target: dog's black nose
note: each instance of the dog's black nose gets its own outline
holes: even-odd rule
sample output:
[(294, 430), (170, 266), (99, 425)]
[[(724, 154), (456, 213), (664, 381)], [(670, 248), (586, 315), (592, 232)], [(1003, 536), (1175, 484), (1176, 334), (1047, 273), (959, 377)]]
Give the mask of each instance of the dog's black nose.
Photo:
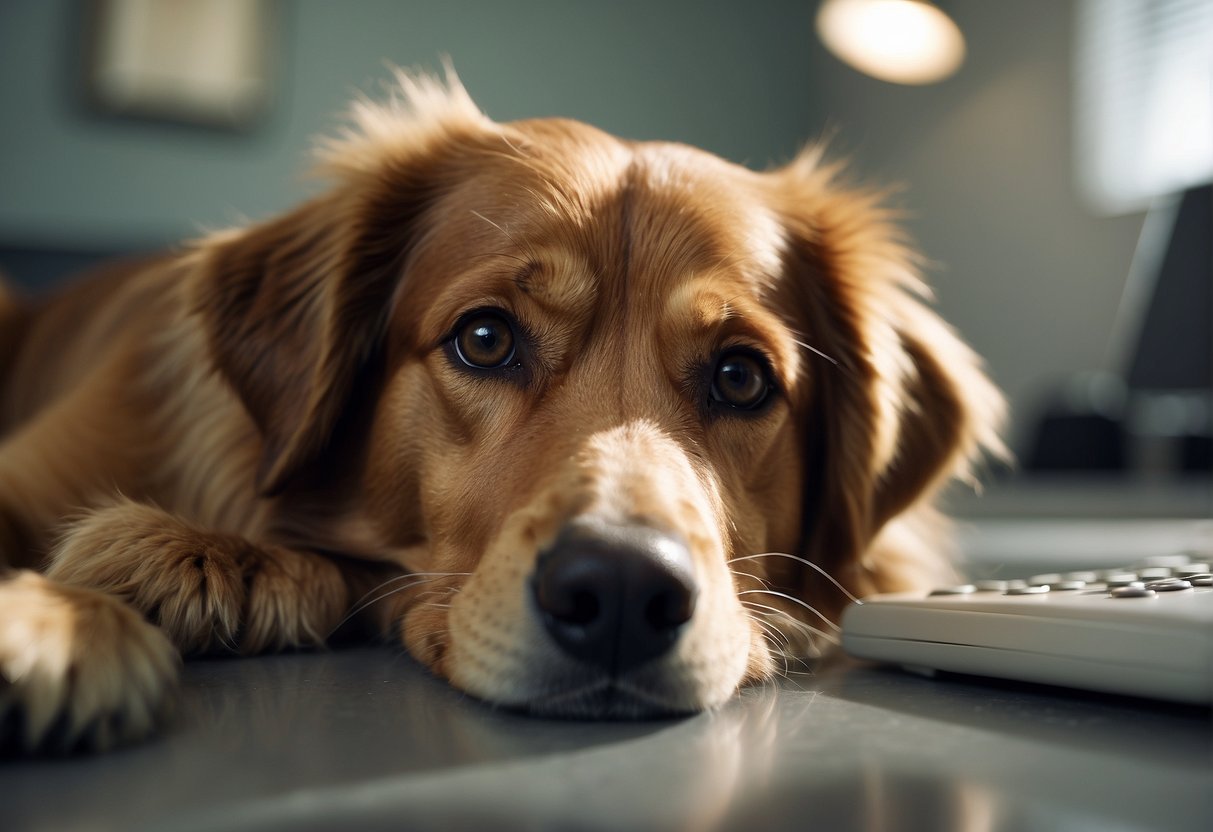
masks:
[(693, 614), (697, 592), (689, 549), (681, 539), (643, 526), (625, 526), (581, 520), (567, 525), (550, 548), (540, 554), (533, 578), (534, 597), (547, 630), (567, 654), (617, 675), (660, 655), (672, 646)]

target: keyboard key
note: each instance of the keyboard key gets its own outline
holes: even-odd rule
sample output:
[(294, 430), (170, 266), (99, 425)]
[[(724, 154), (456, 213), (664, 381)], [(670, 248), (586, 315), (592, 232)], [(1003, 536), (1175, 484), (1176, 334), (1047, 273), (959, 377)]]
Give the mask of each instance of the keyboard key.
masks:
[(1110, 589), (1127, 586), (1140, 582), (1137, 574), (1132, 572), (1120, 572), (1118, 573), (1112, 573), (1105, 576), (1105, 582)]
[(980, 580), (975, 582), (975, 586), (978, 592), (1004, 592), (1011, 587), (1013, 582), (1004, 580)]
[(1028, 585), (1050, 585), (1063, 579), (1062, 575), (1058, 573), (1046, 573), (1032, 576), (1028, 579)]
[(1152, 566), (1138, 570), (1139, 579), (1146, 581), (1159, 580), (1169, 578), (1173, 576), (1173, 571), (1171, 567), (1163, 566)]
[(1145, 588), (1160, 592), (1167, 592), (1187, 590), (1192, 588), (1192, 584), (1188, 581), (1174, 578), (1152, 581), (1145, 584)]
[(1005, 594), (1009, 596), (1034, 595), (1046, 594), (1051, 590), (1048, 584), (1035, 584), (1020, 587), (1016, 587), (1008, 589)]
[(964, 595), (971, 594), (977, 591), (977, 587), (971, 584), (964, 584), (960, 585), (936, 588), (930, 592), (930, 596)]
[(1193, 587), (1213, 587), (1213, 575), (1199, 575), (1190, 577), (1189, 580)]
[(1082, 589), (1087, 586), (1087, 582), (1083, 580), (1063, 580), (1049, 584), (1051, 591), (1074, 591)]
[(1098, 581), (1101, 577), (1094, 571), (1074, 571), (1062, 574), (1062, 580), (1069, 581), (1082, 581), (1086, 583), (1093, 583)]
[(1153, 590), (1140, 586), (1120, 586), (1110, 590), (1109, 595), (1114, 598), (1140, 598), (1153, 597), (1157, 594)]
[(1198, 562), (1200, 563), (1192, 563), (1184, 567), (1173, 570), (1174, 576), (1185, 579), (1195, 576), (1208, 573), (1213, 573), (1213, 567), (1208, 563)]

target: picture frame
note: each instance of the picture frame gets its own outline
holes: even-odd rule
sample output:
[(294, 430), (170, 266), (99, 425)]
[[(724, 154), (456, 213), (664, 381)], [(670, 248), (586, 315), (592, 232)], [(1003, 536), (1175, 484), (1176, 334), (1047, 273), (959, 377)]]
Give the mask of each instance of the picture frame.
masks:
[(270, 97), (271, 37), (273, 5), (269, 0), (93, 0), (88, 28), (90, 45), (86, 69), (87, 94), (94, 107), (108, 114), (233, 130), (248, 130), (266, 110)]

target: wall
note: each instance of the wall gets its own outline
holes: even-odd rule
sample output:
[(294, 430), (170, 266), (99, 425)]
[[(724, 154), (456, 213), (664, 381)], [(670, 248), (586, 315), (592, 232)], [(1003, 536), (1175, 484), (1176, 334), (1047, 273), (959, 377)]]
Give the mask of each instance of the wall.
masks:
[(820, 48), (811, 52), (815, 113), (831, 117), (837, 130), (836, 147), (853, 155), (857, 169), (879, 181), (905, 183), (899, 201), (911, 215), (907, 224), (932, 265), (927, 269), (941, 309), (986, 359), (995, 377), (1009, 395), (1018, 420), (1014, 437), (1022, 447), (1026, 424), (1046, 393), (1069, 372), (1119, 368), (1107, 342), (1143, 217), (1100, 218), (1079, 200), (1075, 184), (1072, 142), (1070, 58), (1073, 17), (1072, 3), (1053, 0), (1018, 0), (1014, 3), (958, 2), (946, 4), (967, 38), (969, 55), (960, 73), (939, 85), (917, 88), (889, 85), (844, 68)]
[(748, 7), (726, 0), (588, 2), (463, 0), (406, 3), (395, 0), (303, 0), (277, 3), (278, 93), (267, 119), (249, 136), (98, 118), (81, 108), (75, 88), (83, 37), (79, 4), (63, 0), (5, 0), (0, 12), (0, 240), (171, 241), (196, 229), (269, 214), (296, 202), (309, 188), (299, 177), (312, 136), (336, 127), (339, 114), (356, 90), (373, 92), (388, 74), (384, 62), (437, 68), (442, 54), (450, 54), (464, 82), (482, 108), (496, 119), (559, 114), (580, 118), (627, 137), (676, 139), (698, 144), (730, 158), (762, 166), (793, 154), (814, 121), (806, 88), (811, 7), (801, 2), (760, 2)]
[(451, 55), (473, 97), (495, 119), (557, 114), (581, 118), (628, 137), (685, 140), (758, 168), (789, 157), (802, 142), (833, 127), (835, 149), (853, 156), (855, 171), (870, 180), (907, 184), (899, 201), (911, 215), (908, 224), (929, 259), (940, 307), (984, 356), (1021, 415), (1030, 413), (1050, 381), (1070, 372), (1107, 366), (1107, 338), (1142, 218), (1096, 219), (1078, 202), (1072, 182), (1069, 61), (1072, 4), (1050, 0), (949, 3), (969, 42), (970, 58), (958, 76), (937, 86), (916, 89), (889, 85), (852, 72), (826, 53), (812, 32), (812, 0), (688, 0), (593, 2), (459, 0), (407, 3), (382, 0), (280, 2), (276, 29), (278, 94), (260, 129), (245, 136), (99, 118), (82, 109), (75, 93), (82, 39), (80, 5), (67, 0), (5, 0), (0, 12), (0, 242), (112, 247), (157, 244), (287, 207), (316, 186), (300, 178), (311, 136), (335, 127), (337, 114), (354, 90), (374, 91), (385, 61), (436, 66), (442, 53)]

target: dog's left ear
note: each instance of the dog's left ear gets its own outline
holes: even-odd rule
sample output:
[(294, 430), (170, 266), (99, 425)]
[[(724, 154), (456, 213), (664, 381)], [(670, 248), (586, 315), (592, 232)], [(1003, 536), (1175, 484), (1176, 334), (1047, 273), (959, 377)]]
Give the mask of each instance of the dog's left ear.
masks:
[[(1006, 454), (998, 435), (1005, 409), (1002, 396), (981, 370), (977, 357), (927, 304), (928, 290), (916, 275), (915, 258), (879, 194), (850, 190), (838, 184), (838, 167), (823, 167), (811, 152), (774, 174), (788, 240), (783, 278), (777, 286), (778, 304), (801, 340), (830, 358), (805, 352), (805, 374), (796, 400), (806, 457), (802, 554), (859, 592), (906, 590), (927, 579), (915, 561), (912, 541), (902, 540), (898, 546), (873, 547), (873, 542), (895, 517), (929, 498), (952, 477), (967, 478), (981, 453)], [(832, 609), (838, 605), (813, 589), (821, 580), (805, 572), (785, 576), (787, 587)]]
[[(207, 240), (194, 299), (197, 314), (205, 329), (214, 362), (239, 397), (262, 435), (263, 447), (257, 475), (258, 489), (267, 496), (280, 491), (292, 475), (323, 446), (341, 413), (357, 373), (370, 356), (383, 331), (389, 300), (402, 264), (386, 244), (372, 243), (358, 224), (357, 209), (348, 204), (352, 195), (338, 191), (263, 225)], [(400, 238), (398, 250), (403, 254), (406, 240)]]
[(387, 104), (355, 104), (352, 129), (322, 148), (325, 172), (337, 181), (330, 192), (288, 214), (252, 228), (218, 234), (203, 241), (197, 255), (192, 299), (216, 366), (232, 386), (261, 433), (263, 444), (256, 484), (264, 496), (280, 492), (295, 473), (323, 449), (346, 406), (354, 381), (379, 345), (386, 328), (392, 297), (428, 206), (451, 184), (450, 161), (462, 146), (493, 126), (477, 109), (449, 70), (446, 82), (401, 73)]

